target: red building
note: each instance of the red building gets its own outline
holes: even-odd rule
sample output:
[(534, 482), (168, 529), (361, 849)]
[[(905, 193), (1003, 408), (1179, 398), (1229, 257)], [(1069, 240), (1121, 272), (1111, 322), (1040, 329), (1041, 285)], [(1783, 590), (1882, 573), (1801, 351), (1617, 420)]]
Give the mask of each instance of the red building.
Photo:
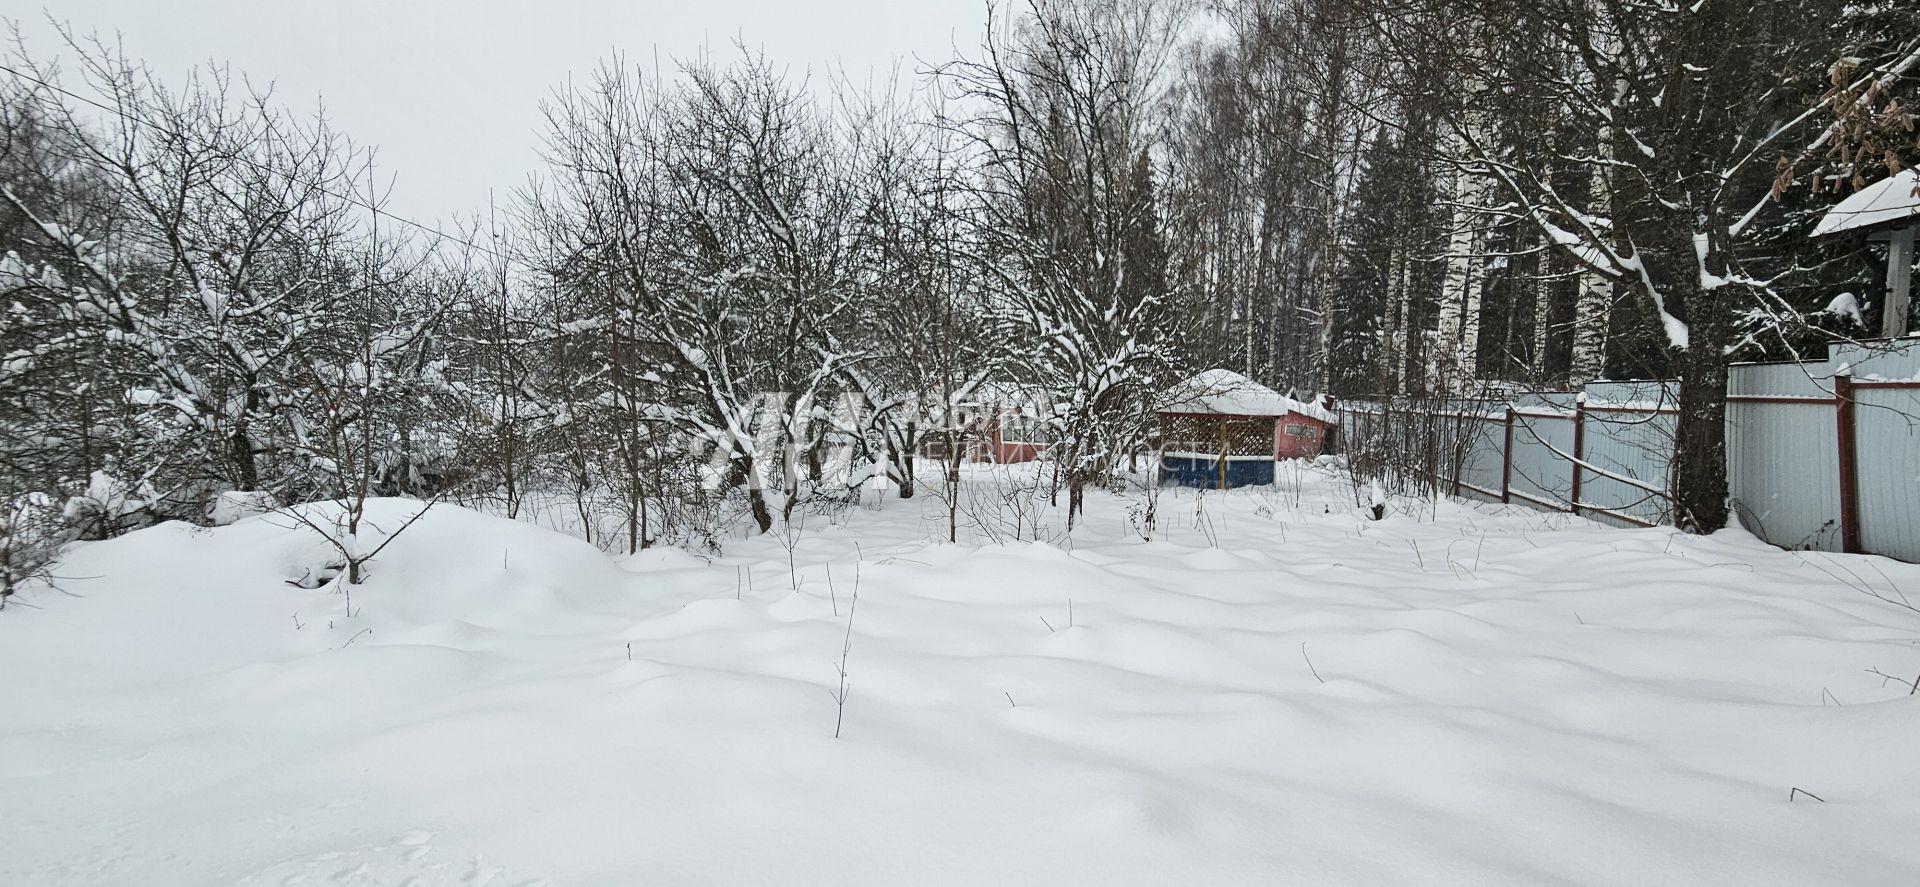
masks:
[(988, 453), (992, 461), (998, 464), (1012, 464), (1032, 461), (1039, 458), (1052, 446), (1051, 435), (1043, 424), (1035, 417), (1028, 415), (1026, 410), (1016, 407), (1000, 408), (985, 420)]
[[(1034, 398), (1008, 386), (982, 386), (961, 404), (959, 441), (963, 462), (1011, 464), (1033, 461), (1042, 457), (1053, 445), (1053, 434), (1042, 417), (1048, 412)], [(928, 458), (945, 458), (947, 441), (943, 433), (932, 432), (922, 435), (918, 454)]]
[(1314, 458), (1326, 452), (1329, 444), (1329, 436), (1337, 427), (1331, 413), (1332, 395), (1325, 395), (1321, 404), (1310, 407), (1304, 404), (1308, 412), (1292, 408), (1275, 424), (1275, 459)]

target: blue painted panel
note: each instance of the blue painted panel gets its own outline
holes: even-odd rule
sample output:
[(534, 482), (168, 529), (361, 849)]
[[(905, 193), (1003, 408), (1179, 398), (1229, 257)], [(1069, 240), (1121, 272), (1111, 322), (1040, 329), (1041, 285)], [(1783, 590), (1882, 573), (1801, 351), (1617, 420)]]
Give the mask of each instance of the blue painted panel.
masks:
[[(1167, 455), (1162, 458), (1160, 480), (1161, 484), (1193, 488), (1210, 489), (1217, 488), (1220, 480), (1218, 457), (1188, 457)], [(1229, 488), (1253, 485), (1265, 485), (1274, 483), (1275, 462), (1270, 459), (1231, 459), (1227, 461), (1226, 484)]]

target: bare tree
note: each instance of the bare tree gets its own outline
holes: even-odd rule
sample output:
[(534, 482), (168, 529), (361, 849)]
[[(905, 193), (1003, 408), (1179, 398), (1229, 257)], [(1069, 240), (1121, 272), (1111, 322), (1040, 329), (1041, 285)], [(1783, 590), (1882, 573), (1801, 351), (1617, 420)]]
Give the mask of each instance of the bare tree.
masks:
[(456, 302), (442, 297), (422, 270), (425, 260), (402, 240), (387, 241), (380, 228), (379, 200), (370, 195), (369, 230), (343, 310), (324, 332), (326, 347), (303, 351), (289, 381), (310, 395), (289, 418), (288, 436), (307, 458), (312, 485), (323, 491), (325, 507), (292, 503), (281, 511), (323, 537), (339, 556), (341, 573), (350, 586), (362, 583), (366, 564), (428, 512), (446, 488), (437, 489), (397, 526), (377, 529), (379, 541), (366, 539), (369, 500), (379, 496), (382, 480), (412, 473), (412, 455), (404, 445), (414, 421), (453, 394), (438, 368), (440, 355), (434, 335)]
[(332, 257), (354, 234), (346, 194), (355, 188), (360, 153), (321, 118), (301, 123), (279, 112), (265, 91), (237, 91), (224, 69), (211, 69), (172, 92), (112, 46), (62, 31), (90, 98), (60, 88), (58, 75), (17, 44), (10, 62), (41, 88), (31, 92), (38, 122), (63, 144), (63, 161), (82, 170), (99, 200), (38, 202), (33, 191), (0, 190), (0, 194), (42, 256), (65, 271), (16, 276), (26, 288), (85, 307), (73, 331), (112, 352), (101, 365), (118, 370), (107, 391), (133, 391), (141, 415), (133, 430), (145, 438), (128, 458), (144, 463), (127, 469), (188, 496), (208, 484), (247, 490), (272, 488), (280, 481), (274, 413), (288, 387), (286, 373), (338, 305), (343, 273)]
[(1104, 476), (1116, 457), (1136, 444), (1128, 435), (1169, 365), (1166, 257), (1151, 168), (1152, 121), (1182, 10), (1179, 5), (1124, 1), (1074, 3), (1031, 0), (1004, 33), (991, 20), (981, 58), (951, 62), (939, 72), (950, 100), (976, 114), (943, 120), (943, 126), (966, 139), (976, 164), (971, 186), (978, 211), (975, 246), (996, 287), (991, 312), (1003, 336), (1026, 344), (1025, 380), (1049, 389), (1058, 403), (1056, 452), (1069, 494), (1069, 526), (1080, 512), (1086, 484)]

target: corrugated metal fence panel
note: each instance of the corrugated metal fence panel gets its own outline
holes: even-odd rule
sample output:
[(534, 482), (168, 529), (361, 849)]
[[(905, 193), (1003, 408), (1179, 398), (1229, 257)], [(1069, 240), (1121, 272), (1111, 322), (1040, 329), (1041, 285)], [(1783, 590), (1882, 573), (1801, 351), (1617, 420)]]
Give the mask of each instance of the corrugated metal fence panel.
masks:
[(1920, 390), (1855, 387), (1856, 446), (1860, 484), (1858, 501), (1862, 549), (1909, 561), (1920, 561)]
[[(1768, 542), (1791, 548), (1841, 550), (1838, 433), (1833, 377), (1843, 369), (1858, 382), (1879, 379), (1911, 379), (1920, 373), (1920, 341), (1835, 346), (1827, 359), (1807, 362), (1734, 366), (1730, 371), (1729, 394), (1739, 396), (1809, 398), (1802, 403), (1729, 403), (1729, 489), (1743, 522)], [(1854, 430), (1861, 546), (1865, 552), (1920, 561), (1920, 428), (1920, 391), (1855, 387)]]
[(1489, 433), (1490, 417), (1504, 415), (1505, 403), (1484, 399), (1450, 399), (1442, 403), (1437, 430), (1440, 441), (1441, 472), (1445, 478), (1495, 497), (1499, 495), (1503, 455), (1498, 437)]
[[(1504, 421), (1483, 416), (1463, 423), (1463, 432), (1466, 438), (1458, 479), (1464, 484), (1475, 487), (1484, 494), (1498, 497), (1501, 488), (1504, 460)], [(1504, 417), (1504, 406), (1499, 414)]]
[(1591, 406), (1614, 404), (1648, 408), (1671, 408), (1677, 404), (1677, 387), (1675, 383), (1658, 381), (1601, 381), (1588, 384), (1584, 390), (1586, 402)]
[(1605, 381), (1588, 384), (1584, 390), (1586, 404), (1583, 460), (1592, 467), (1582, 471), (1581, 505), (1631, 516), (1641, 522), (1659, 524), (1671, 521), (1670, 504), (1663, 494), (1668, 489), (1678, 389), (1672, 382), (1652, 381)]
[(1834, 360), (1803, 363), (1751, 364), (1736, 365), (1730, 368), (1728, 389), (1731, 396), (1831, 397), (1832, 393), (1831, 379), (1838, 364)]
[(1527, 392), (1517, 395), (1512, 401), (1513, 408), (1522, 410), (1555, 411), (1571, 414), (1577, 404), (1578, 396), (1571, 392)]
[[(1670, 463), (1674, 437), (1675, 414), (1670, 412), (1602, 412), (1590, 410), (1585, 415), (1583, 460), (1597, 470), (1585, 470), (1582, 474), (1581, 505), (1623, 513), (1653, 524), (1668, 523), (1671, 519), (1669, 503), (1662, 493), (1669, 488)], [(1636, 404), (1653, 404), (1659, 401), (1635, 400)]]
[(1558, 454), (1571, 453), (1573, 446), (1573, 421), (1571, 415), (1551, 415), (1537, 408), (1516, 412), (1512, 458), (1511, 489), (1550, 507), (1565, 507), (1570, 501), (1572, 482), (1571, 462)]
[(1853, 345), (1838, 347), (1829, 363), (1834, 366), (1845, 364), (1855, 381), (1883, 380), (1911, 380), (1920, 375), (1920, 341), (1908, 340), (1899, 344)]
[[(1800, 403), (1762, 403), (1733, 401), (1729, 405), (1728, 465), (1729, 493), (1741, 524), (1765, 540), (1785, 547), (1840, 551), (1841, 543), (1838, 521), (1840, 507), (1835, 406), (1831, 400)], [(1797, 391), (1787, 396), (1810, 396)]]

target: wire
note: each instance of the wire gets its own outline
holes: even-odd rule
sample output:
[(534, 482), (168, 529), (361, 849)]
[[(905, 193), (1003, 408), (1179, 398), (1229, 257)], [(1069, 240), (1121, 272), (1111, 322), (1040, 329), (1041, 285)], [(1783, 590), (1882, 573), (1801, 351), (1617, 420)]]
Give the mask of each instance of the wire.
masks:
[[(270, 169), (246, 157), (237, 154), (230, 157), (268, 175), (277, 175), (331, 197), (368, 210), (377, 217), (383, 217), (468, 247), (510, 263), (518, 264), (530, 270), (540, 270), (535, 266), (523, 260), (463, 238), (448, 234), (440, 229), (387, 211), (374, 204), (350, 194), (341, 193), (281, 171)], [(75, 92), (7, 65), (0, 64), (0, 71), (68, 97), (131, 122), (143, 125), (183, 140), (189, 139), (189, 135), (130, 113), (123, 109)]]

